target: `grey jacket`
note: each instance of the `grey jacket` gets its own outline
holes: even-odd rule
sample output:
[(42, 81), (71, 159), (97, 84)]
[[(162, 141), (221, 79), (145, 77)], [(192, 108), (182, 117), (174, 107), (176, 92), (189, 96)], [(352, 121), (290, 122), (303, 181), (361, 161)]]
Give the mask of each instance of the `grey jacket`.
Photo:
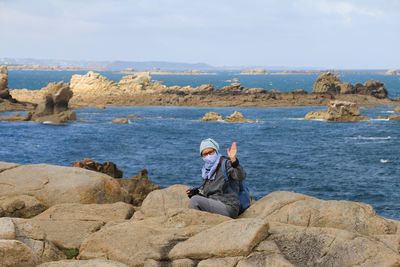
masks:
[(223, 158), (222, 156), (219, 165), (215, 173), (215, 179), (211, 180), (206, 180), (200, 188), (201, 193), (205, 196), (212, 199), (218, 200), (230, 207), (236, 215), (235, 217), (239, 214), (240, 202), (238, 197), (239, 189), (239, 181), (244, 180), (246, 176), (246, 174), (243, 168), (239, 163), (238, 159), (232, 164), (230, 159), (227, 160), (226, 169), (229, 178), (227, 182), (222, 171), (221, 165)]

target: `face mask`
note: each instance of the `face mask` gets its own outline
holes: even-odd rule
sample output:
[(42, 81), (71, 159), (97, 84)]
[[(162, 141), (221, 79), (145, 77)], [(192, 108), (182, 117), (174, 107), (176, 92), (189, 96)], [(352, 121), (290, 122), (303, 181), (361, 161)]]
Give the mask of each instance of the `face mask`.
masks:
[(203, 157), (204, 162), (208, 164), (214, 164), (215, 162), (218, 158), (218, 154), (216, 153), (215, 153), (211, 155), (207, 155), (206, 157)]

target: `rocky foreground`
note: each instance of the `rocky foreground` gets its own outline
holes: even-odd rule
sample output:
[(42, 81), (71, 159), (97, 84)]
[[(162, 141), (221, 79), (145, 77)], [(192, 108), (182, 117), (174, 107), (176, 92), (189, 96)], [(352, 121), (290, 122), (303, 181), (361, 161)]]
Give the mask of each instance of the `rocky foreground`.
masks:
[[(341, 82), (337, 76), (331, 73), (322, 73), (315, 82), (313, 92), (308, 93), (300, 88), (291, 92), (280, 92), (276, 90), (267, 91), (260, 88), (244, 88), (237, 82), (219, 89), (210, 84), (202, 85), (198, 87), (184, 86), (166, 86), (159, 82), (153, 81), (149, 73), (141, 73), (125, 76), (117, 83), (99, 74), (90, 71), (85, 75), (73, 75), (69, 83), (73, 95), (69, 104), (72, 108), (91, 106), (103, 107), (108, 105), (145, 106), (152, 105), (197, 106), (258, 106), (262, 107), (326, 105), (330, 100), (344, 100), (356, 103), (360, 105), (397, 105), (400, 101), (389, 99), (384, 85), (377, 81), (369, 81), (364, 84), (357, 84), (353, 85)], [(40, 90), (15, 89), (10, 91), (11, 96), (21, 102), (29, 102), (38, 104), (48, 92), (47, 87)]]
[(163, 189), (152, 188), (150, 193), (134, 205), (132, 201), (133, 195), (143, 192), (146, 176), (128, 180), (129, 186), (105, 174), (79, 168), (40, 164), (34, 165), (22, 165), (0, 162), (0, 248), (0, 266), (188, 266), (382, 266), (400, 266), (400, 222), (377, 216), (370, 205), (348, 201), (327, 201), (292, 192), (274, 192), (253, 203), (251, 207), (237, 219), (188, 209), (188, 199), (185, 192), (188, 186), (176, 185)]

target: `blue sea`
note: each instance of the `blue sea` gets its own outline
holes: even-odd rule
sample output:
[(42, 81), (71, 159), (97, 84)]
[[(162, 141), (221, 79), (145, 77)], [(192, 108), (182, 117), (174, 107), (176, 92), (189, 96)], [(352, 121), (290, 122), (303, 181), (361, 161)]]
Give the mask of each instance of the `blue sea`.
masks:
[[(247, 172), (247, 182), (255, 197), (260, 198), (273, 191), (282, 190), (304, 193), (318, 198), (359, 201), (371, 204), (379, 215), (400, 220), (400, 133), (400, 122), (383, 120), (377, 117), (392, 115), (393, 106), (361, 108), (361, 113), (374, 119), (369, 121), (353, 123), (330, 123), (319, 121), (306, 121), (302, 119), (307, 112), (322, 109), (318, 107), (240, 108), (153, 107), (112, 107), (105, 109), (83, 108), (77, 110), (78, 121), (62, 126), (45, 125), (31, 122), (0, 122), (0, 161), (23, 163), (45, 163), (69, 166), (73, 162), (87, 157), (100, 161), (114, 161), (128, 178), (146, 167), (152, 180), (164, 187), (178, 183), (193, 186), (201, 184), (200, 171), (202, 164), (198, 149), (201, 139), (212, 137), (219, 142), (223, 155), (232, 142), (238, 142), (238, 157)], [(263, 79), (271, 82), (273, 87), (283, 91), (298, 88), (310, 89), (315, 75), (275, 75), (278, 77), (258, 76), (240, 76), (242, 83), (249, 87), (259, 87)], [(51, 81), (67, 80), (71, 73), (65, 72), (38, 72), (38, 77), (32, 79), (32, 72), (10, 72), (10, 87), (37, 89)], [(235, 124), (219, 122), (201, 122), (200, 118), (207, 112), (213, 111), (228, 115), (237, 110), (257, 123)], [(221, 86), (230, 74), (218, 74), (211, 77), (197, 76), (162, 76), (164, 83), (197, 85), (208, 79), (218, 81)], [(130, 124), (112, 124), (111, 120), (116, 117), (123, 117), (129, 114), (141, 115), (144, 119), (130, 119)], [(400, 83), (396, 76), (381, 76), (387, 78), (384, 84), (392, 84), (388, 91), (393, 95), (400, 94), (395, 89)], [(349, 81), (355, 80), (369, 74), (355, 74), (347, 77)]]

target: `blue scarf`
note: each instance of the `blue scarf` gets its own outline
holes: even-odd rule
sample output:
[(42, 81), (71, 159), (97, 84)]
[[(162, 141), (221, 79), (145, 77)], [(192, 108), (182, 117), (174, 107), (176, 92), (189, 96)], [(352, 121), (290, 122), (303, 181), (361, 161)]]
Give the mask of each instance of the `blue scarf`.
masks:
[(206, 180), (206, 179), (210, 180), (214, 180), (215, 179), (215, 175), (214, 175), (220, 161), (220, 159), (222, 155), (217, 152), (213, 155), (210, 155), (202, 159), (205, 161), (205, 162), (202, 168), (202, 178)]

